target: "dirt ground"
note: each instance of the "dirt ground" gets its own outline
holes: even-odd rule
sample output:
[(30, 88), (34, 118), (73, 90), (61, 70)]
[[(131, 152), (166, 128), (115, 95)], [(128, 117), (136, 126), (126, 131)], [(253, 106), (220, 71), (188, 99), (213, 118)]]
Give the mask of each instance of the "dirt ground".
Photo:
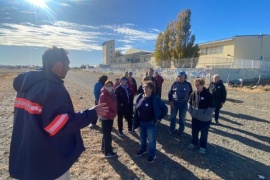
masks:
[[(94, 130), (87, 127), (81, 130), (86, 150), (71, 168), (71, 179), (85, 180), (96, 179), (179, 179), (270, 179), (270, 111), (270, 91), (254, 89), (248, 87), (243, 90), (239, 88), (228, 88), (228, 98), (221, 112), (220, 119), (221, 126), (211, 125), (209, 132), (207, 151), (205, 155), (198, 154), (198, 149), (190, 150), (187, 148), (191, 140), (191, 118), (187, 113), (186, 122), (185, 136), (181, 136), (177, 133), (172, 135), (168, 135), (169, 125), (169, 115), (158, 125), (157, 148), (157, 158), (153, 164), (149, 164), (145, 162), (147, 156), (140, 157), (136, 157), (135, 154), (140, 147), (139, 142), (138, 129), (136, 134), (129, 134), (127, 131), (127, 123), (124, 124), (124, 132), (125, 136), (121, 138), (117, 134), (117, 124), (115, 118), (113, 133), (113, 146), (119, 157), (109, 159), (105, 159), (100, 151), (101, 143), (101, 122)], [(14, 78), (20, 70), (10, 70), (0, 69), (0, 118), (1, 122), (0, 127), (0, 180), (10, 179), (8, 172), (8, 164), (9, 148), (13, 122), (13, 105), (16, 94), (12, 87), (12, 82)], [(75, 107), (76, 111), (82, 110), (94, 106), (93, 87), (100, 74), (83, 71), (75, 71), (71, 70), (68, 74), (65, 80), (65, 84), (70, 94)], [(167, 92), (172, 82), (167, 80), (163, 86), (162, 98), (167, 101)], [(108, 74), (109, 78), (113, 80), (117, 75)], [(137, 82), (142, 81), (138, 77)]]

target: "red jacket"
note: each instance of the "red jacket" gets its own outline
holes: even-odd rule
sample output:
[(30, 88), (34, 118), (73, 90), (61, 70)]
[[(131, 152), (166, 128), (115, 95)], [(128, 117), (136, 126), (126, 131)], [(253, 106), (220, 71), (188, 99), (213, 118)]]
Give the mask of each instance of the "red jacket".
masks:
[(159, 75), (155, 76), (155, 78), (157, 83), (157, 87), (162, 87), (162, 85), (164, 81), (163, 77)]
[(100, 117), (104, 120), (112, 120), (116, 117), (117, 111), (117, 100), (115, 95), (114, 92), (110, 94), (104, 87), (101, 90), (101, 94), (99, 98), (99, 104), (102, 103), (107, 103), (108, 108), (109, 106), (109, 111), (106, 116), (105, 116)]

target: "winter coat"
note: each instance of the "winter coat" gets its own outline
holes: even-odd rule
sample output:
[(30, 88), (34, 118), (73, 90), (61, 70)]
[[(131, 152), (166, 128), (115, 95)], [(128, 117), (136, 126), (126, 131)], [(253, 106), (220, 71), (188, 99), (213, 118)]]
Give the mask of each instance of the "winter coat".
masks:
[(190, 96), (189, 98), (188, 105), (188, 112), (191, 114), (192, 118), (198, 119), (198, 120), (206, 122), (207, 121), (211, 121), (213, 112), (214, 110), (214, 104), (212, 95), (210, 94), (208, 90), (204, 87), (202, 91), (202, 92), (193, 91)]
[(102, 103), (106, 103), (109, 108), (109, 112), (105, 115), (107, 116), (105, 116), (100, 117), (104, 120), (112, 120), (116, 117), (117, 111), (117, 102), (116, 97), (114, 93), (115, 92), (111, 92), (111, 93), (103, 87), (101, 90), (101, 94), (99, 98), (99, 104)]
[[(158, 98), (156, 94), (152, 93), (150, 97), (153, 101), (152, 105), (153, 104), (154, 113), (154, 117), (152, 121), (155, 125), (157, 122), (157, 121), (162, 119), (166, 116), (168, 112), (168, 108), (163, 101), (159, 98)], [(143, 98), (143, 94), (139, 94), (136, 100), (136, 106), (134, 115), (133, 128), (135, 129), (139, 127), (140, 121), (138, 117), (138, 105), (139, 101)]]
[(213, 82), (210, 83), (208, 88), (209, 92), (213, 95), (215, 106), (215, 107), (220, 109), (222, 108), (222, 104), (225, 103), (227, 95), (227, 92), (225, 87), (222, 81), (223, 80), (219, 80), (217, 83)]
[(163, 77), (159, 75), (155, 76), (155, 77), (157, 84), (156, 83), (157, 87), (162, 87), (162, 85), (164, 81)]
[(13, 131), (11, 141), (9, 163), (9, 168), (10, 176), (17, 179), (37, 180), (42, 180), (55, 179), (59, 177), (69, 170), (72, 165), (76, 162), (81, 153), (85, 150), (80, 132), (80, 129), (89, 125), (92, 121), (96, 119), (97, 115), (95, 110), (86, 110), (75, 114), (69, 94), (63, 84), (63, 80), (52, 72), (46, 73), (43, 71), (30, 71), (32, 72), (23, 73), (16, 77), (13, 83), (13, 87), (17, 92), (17, 96), (15, 102)]
[(104, 85), (100, 82), (96, 82), (98, 83), (95, 83), (94, 88), (94, 93), (95, 101), (98, 102), (99, 101), (100, 93), (101, 95), (101, 90), (103, 86)]
[(129, 87), (127, 87), (127, 93), (125, 89), (122, 85), (120, 85), (116, 88), (115, 93), (117, 100), (117, 109), (118, 113), (125, 114), (129, 116), (132, 116), (133, 112), (133, 96), (131, 91)]

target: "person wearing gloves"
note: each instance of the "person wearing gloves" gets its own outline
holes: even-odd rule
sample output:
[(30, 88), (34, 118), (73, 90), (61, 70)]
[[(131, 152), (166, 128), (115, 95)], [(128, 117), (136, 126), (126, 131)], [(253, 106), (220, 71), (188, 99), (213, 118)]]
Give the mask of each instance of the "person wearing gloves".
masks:
[(148, 159), (145, 161), (148, 163), (153, 163), (156, 157), (156, 143), (157, 125), (161, 120), (163, 118), (167, 115), (168, 111), (168, 109), (164, 102), (155, 94), (155, 86), (154, 82), (150, 81), (147, 81), (143, 83), (143, 85), (144, 93), (138, 95), (137, 99), (136, 100), (136, 106), (134, 116), (134, 122), (133, 120), (134, 125), (134, 129), (140, 127), (140, 143), (141, 145), (139, 151), (137, 152), (137, 156), (141, 156), (146, 153), (147, 153), (147, 140), (148, 138), (149, 146)]
[(80, 130), (87, 126), (99, 116), (105, 116), (108, 111), (108, 107), (103, 103), (92, 108), (79, 112), (74, 112), (73, 105), (69, 94), (64, 85), (64, 79), (69, 69), (69, 59), (66, 51), (62, 48), (58, 48), (54, 46), (45, 51), (42, 57), (43, 67), (42, 71), (33, 71), (22, 73), (14, 79), (13, 86), (17, 93), (14, 106), (14, 122), (10, 148), (9, 165), (9, 172), (11, 177), (18, 179), (37, 180), (60, 179), (69, 179), (69, 169), (78, 159), (81, 154), (85, 149), (81, 135)]
[[(192, 92), (189, 98), (188, 105), (188, 111), (191, 115), (192, 119), (192, 140), (190, 145), (189, 146), (190, 149), (193, 149), (199, 146), (200, 147), (199, 151), (202, 155), (206, 153), (206, 148), (208, 136), (209, 127), (210, 127), (212, 116), (214, 109), (214, 103), (212, 95), (209, 92), (204, 86), (205, 84), (205, 80), (201, 78), (198, 78), (194, 80), (195, 91)], [(199, 132), (201, 132), (200, 141), (198, 139)]]
[(108, 158), (116, 156), (118, 154), (115, 152), (113, 152), (112, 143), (112, 138), (111, 134), (113, 125), (113, 121), (116, 116), (117, 112), (117, 102), (116, 97), (114, 93), (113, 86), (113, 82), (109, 80), (107, 80), (104, 85), (104, 86), (101, 90), (101, 94), (99, 98), (99, 102), (98, 104), (106, 103), (109, 108), (109, 112), (105, 115), (107, 116), (101, 116), (102, 124), (102, 130), (103, 134), (102, 141), (102, 145), (101, 150), (104, 151), (105, 158)]

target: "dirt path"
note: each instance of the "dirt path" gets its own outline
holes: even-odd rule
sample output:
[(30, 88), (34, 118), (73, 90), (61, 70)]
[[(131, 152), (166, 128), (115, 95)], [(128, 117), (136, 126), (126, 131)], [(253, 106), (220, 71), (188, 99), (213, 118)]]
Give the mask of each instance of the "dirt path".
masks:
[[(86, 150), (75, 164), (71, 167), (71, 178), (83, 180), (94, 179), (205, 179), (259, 179), (259, 174), (268, 179), (270, 178), (270, 124), (270, 92), (258, 93), (239, 92), (230, 90), (228, 93), (228, 99), (221, 113), (221, 126), (212, 125), (210, 129), (209, 138), (209, 142), (206, 155), (200, 155), (197, 150), (189, 150), (187, 147), (191, 139), (191, 118), (187, 114), (187, 119), (185, 133), (185, 137), (180, 137), (179, 134), (168, 135), (169, 115), (159, 124), (157, 142), (157, 160), (152, 164), (145, 163), (146, 157), (136, 157), (135, 154), (139, 147), (139, 143), (138, 134), (127, 134), (127, 124), (124, 124), (124, 132), (125, 136), (121, 138), (116, 134), (117, 124), (115, 120), (114, 124), (113, 137), (113, 146), (120, 157), (112, 159), (104, 159), (100, 151), (101, 141), (101, 133), (100, 122), (98, 122), (98, 127), (94, 129), (85, 128), (81, 130), (84, 141)], [(10, 74), (4, 73), (0, 73), (0, 116), (1, 120), (0, 129), (0, 179), (9, 179), (8, 168), (8, 160), (10, 139), (12, 130), (13, 116), (13, 103), (16, 94), (12, 87), (12, 81), (17, 73)], [(93, 86), (100, 74), (78, 71), (70, 71), (65, 81), (65, 85), (70, 93), (72, 99), (76, 110), (80, 110), (94, 106), (93, 91)], [(162, 98), (167, 100), (167, 91), (172, 82), (165, 82), (163, 90)], [(113, 80), (117, 76), (109, 74), (109, 78)], [(140, 82), (139, 78), (136, 82)]]

